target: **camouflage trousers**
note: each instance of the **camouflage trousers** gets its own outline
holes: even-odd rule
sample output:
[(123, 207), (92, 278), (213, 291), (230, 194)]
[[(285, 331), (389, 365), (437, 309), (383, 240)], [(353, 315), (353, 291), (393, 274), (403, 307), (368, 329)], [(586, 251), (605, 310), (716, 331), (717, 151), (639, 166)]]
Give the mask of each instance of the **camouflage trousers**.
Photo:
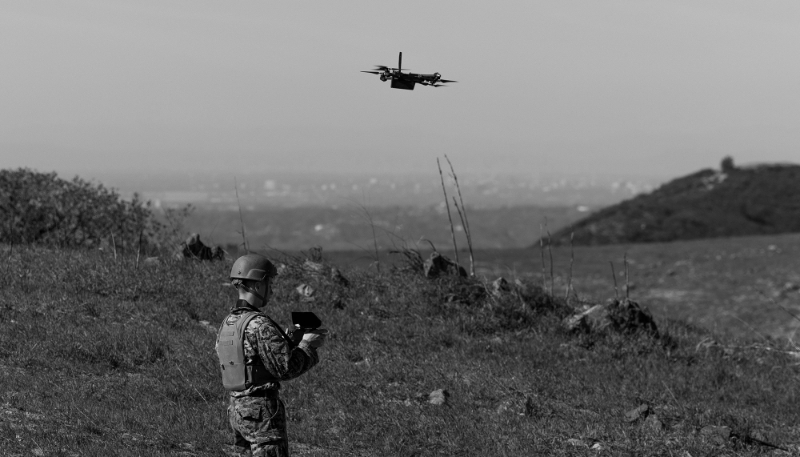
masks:
[(228, 410), (228, 419), (234, 433), (234, 455), (261, 457), (289, 457), (285, 406), (276, 393), (263, 396), (245, 396), (236, 398), (231, 395)]

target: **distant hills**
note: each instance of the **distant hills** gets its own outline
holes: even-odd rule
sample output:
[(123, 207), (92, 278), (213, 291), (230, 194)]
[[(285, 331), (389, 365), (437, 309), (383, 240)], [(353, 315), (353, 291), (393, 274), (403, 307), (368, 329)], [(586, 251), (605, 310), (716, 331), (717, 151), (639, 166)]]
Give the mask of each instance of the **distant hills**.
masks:
[(574, 245), (593, 245), (646, 242), (662, 242), (704, 238), (800, 232), (800, 164), (765, 164), (742, 167), (735, 167), (731, 158), (725, 158), (720, 170), (706, 169), (671, 181), (652, 191), (603, 209), (553, 234), (552, 239), (553, 244), (569, 244), (571, 236), (574, 232)]

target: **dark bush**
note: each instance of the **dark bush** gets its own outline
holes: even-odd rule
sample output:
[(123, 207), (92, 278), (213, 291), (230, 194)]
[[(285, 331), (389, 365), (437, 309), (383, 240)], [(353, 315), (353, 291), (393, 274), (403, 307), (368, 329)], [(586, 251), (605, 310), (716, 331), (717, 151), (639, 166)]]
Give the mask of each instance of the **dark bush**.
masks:
[(140, 242), (152, 242), (160, 228), (160, 224), (153, 218), (149, 202), (142, 202), (136, 193), (130, 201), (123, 200), (115, 190), (106, 188), (101, 184), (94, 184), (76, 177), (69, 181), (60, 178), (54, 173), (43, 173), (21, 168), (17, 170), (0, 170), (0, 242), (16, 244), (42, 244), (63, 247), (93, 247), (106, 243), (118, 249), (139, 247)]

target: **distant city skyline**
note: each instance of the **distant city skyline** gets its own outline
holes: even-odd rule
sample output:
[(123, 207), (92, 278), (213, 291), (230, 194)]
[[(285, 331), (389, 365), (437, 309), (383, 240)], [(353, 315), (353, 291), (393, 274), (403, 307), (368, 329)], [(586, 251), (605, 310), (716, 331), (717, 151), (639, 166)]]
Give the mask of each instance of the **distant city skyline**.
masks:
[[(652, 3), (629, 0), (536, 2), (518, 0), (494, 4), (478, 1), (378, 3), (354, 0), (347, 5), (291, 2), (142, 1), (76, 0), (70, 2), (9, 0), (0, 5), (0, 53), (5, 61), (0, 83), (7, 89), (0, 107), (0, 168), (24, 167), (92, 178), (110, 173), (204, 172), (273, 174), (291, 172), (436, 173), (435, 160), (448, 154), (459, 173), (511, 173), (535, 176), (558, 173), (674, 177), (717, 165), (728, 154), (738, 163), (800, 161), (800, 140), (795, 123), (800, 116), (800, 60), (793, 58), (800, 40), (800, 3), (790, 1), (684, 0)], [(420, 72), (435, 72), (459, 82), (444, 88), (417, 87), (413, 92), (394, 90), (374, 76), (358, 73), (376, 64), (395, 65), (402, 50), (404, 67)]]

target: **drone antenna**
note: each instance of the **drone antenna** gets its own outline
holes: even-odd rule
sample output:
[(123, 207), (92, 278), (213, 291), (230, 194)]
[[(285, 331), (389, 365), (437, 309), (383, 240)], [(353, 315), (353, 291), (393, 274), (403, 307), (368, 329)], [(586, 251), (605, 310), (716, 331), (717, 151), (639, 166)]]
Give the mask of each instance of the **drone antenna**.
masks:
[(402, 52), (399, 52), (398, 72), (401, 72), (402, 66)]

